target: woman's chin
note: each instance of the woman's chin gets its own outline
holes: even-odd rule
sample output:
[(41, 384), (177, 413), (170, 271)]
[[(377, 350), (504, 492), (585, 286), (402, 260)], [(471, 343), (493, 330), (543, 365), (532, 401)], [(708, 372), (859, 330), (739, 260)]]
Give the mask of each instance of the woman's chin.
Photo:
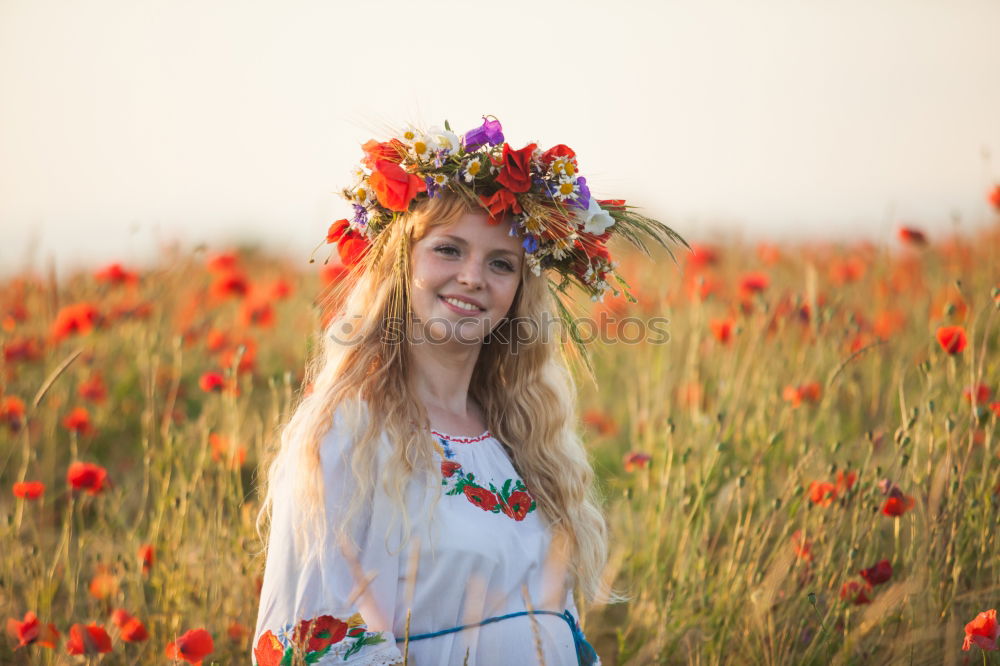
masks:
[(423, 339), (433, 344), (459, 347), (481, 345), (485, 338), (486, 332), (481, 321), (469, 319), (462, 321), (463, 317), (455, 316), (439, 316), (433, 318), (426, 323), (424, 331)]

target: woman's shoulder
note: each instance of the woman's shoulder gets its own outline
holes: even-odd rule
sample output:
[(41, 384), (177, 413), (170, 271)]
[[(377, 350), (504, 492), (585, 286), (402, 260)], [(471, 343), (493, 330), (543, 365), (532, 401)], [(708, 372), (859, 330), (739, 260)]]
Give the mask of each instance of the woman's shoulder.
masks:
[[(367, 404), (363, 400), (355, 398), (341, 402), (331, 412), (327, 429), (320, 439), (319, 453), (324, 465), (339, 460), (345, 460), (354, 453), (355, 449), (363, 443), (373, 417)], [(373, 452), (377, 452), (379, 459), (387, 453), (388, 445), (385, 434), (380, 428), (375, 433), (375, 441), (367, 443), (366, 448)]]
[(343, 400), (329, 411), (326, 430), (321, 439), (321, 451), (341, 449), (350, 449), (355, 442), (363, 435), (367, 428), (369, 420), (369, 414), (366, 404), (357, 399)]

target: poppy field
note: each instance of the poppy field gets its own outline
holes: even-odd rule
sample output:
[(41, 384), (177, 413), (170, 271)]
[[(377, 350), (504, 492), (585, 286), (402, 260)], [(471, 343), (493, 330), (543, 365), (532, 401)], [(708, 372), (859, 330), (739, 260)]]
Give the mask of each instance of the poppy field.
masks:
[[(621, 269), (636, 299), (577, 304), (603, 333), (589, 349), (597, 387), (579, 366), (580, 426), (597, 472), (611, 533), (611, 557), (605, 575), (626, 601), (589, 606), (582, 625), (605, 664), (998, 664), (996, 608), (1000, 607), (1000, 262), (1000, 229), (996, 224), (971, 234), (936, 238), (907, 225), (886, 243), (704, 244), (652, 261), (621, 251)], [(0, 615), (5, 623), (0, 664), (249, 664), (264, 559), (257, 533), (257, 463), (303, 388), (303, 365), (326, 314), (324, 295), (345, 275), (342, 266), (273, 256), (256, 247), (222, 251), (166, 252), (156, 267), (112, 265), (64, 276), (53, 270), (6, 277), (0, 284)], [(656, 317), (669, 320), (667, 340), (636, 340), (627, 332)], [(1000, 187), (993, 195), (1000, 216)]]

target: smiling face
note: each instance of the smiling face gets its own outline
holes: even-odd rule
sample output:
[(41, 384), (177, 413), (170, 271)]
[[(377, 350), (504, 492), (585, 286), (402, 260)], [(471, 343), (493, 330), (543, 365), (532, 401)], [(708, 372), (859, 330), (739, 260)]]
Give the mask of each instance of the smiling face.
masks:
[(430, 226), (425, 235), (413, 244), (410, 294), (413, 314), (426, 329), (425, 336), (437, 342), (468, 344), (481, 344), (486, 336), (509, 312), (521, 280), (523, 250), (519, 237), (509, 235), (510, 224), (489, 224), (487, 214), (480, 212), (464, 212), (454, 224)]

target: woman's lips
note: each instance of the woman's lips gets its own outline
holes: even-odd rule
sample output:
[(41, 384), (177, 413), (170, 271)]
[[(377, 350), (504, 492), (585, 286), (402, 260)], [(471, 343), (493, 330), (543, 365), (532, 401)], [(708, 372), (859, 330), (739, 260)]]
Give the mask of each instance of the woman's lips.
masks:
[(464, 309), (454, 305), (446, 300), (444, 296), (438, 296), (439, 300), (448, 308), (454, 312), (465, 315), (475, 315), (479, 314), (482, 310), (478, 308), (474, 309)]

